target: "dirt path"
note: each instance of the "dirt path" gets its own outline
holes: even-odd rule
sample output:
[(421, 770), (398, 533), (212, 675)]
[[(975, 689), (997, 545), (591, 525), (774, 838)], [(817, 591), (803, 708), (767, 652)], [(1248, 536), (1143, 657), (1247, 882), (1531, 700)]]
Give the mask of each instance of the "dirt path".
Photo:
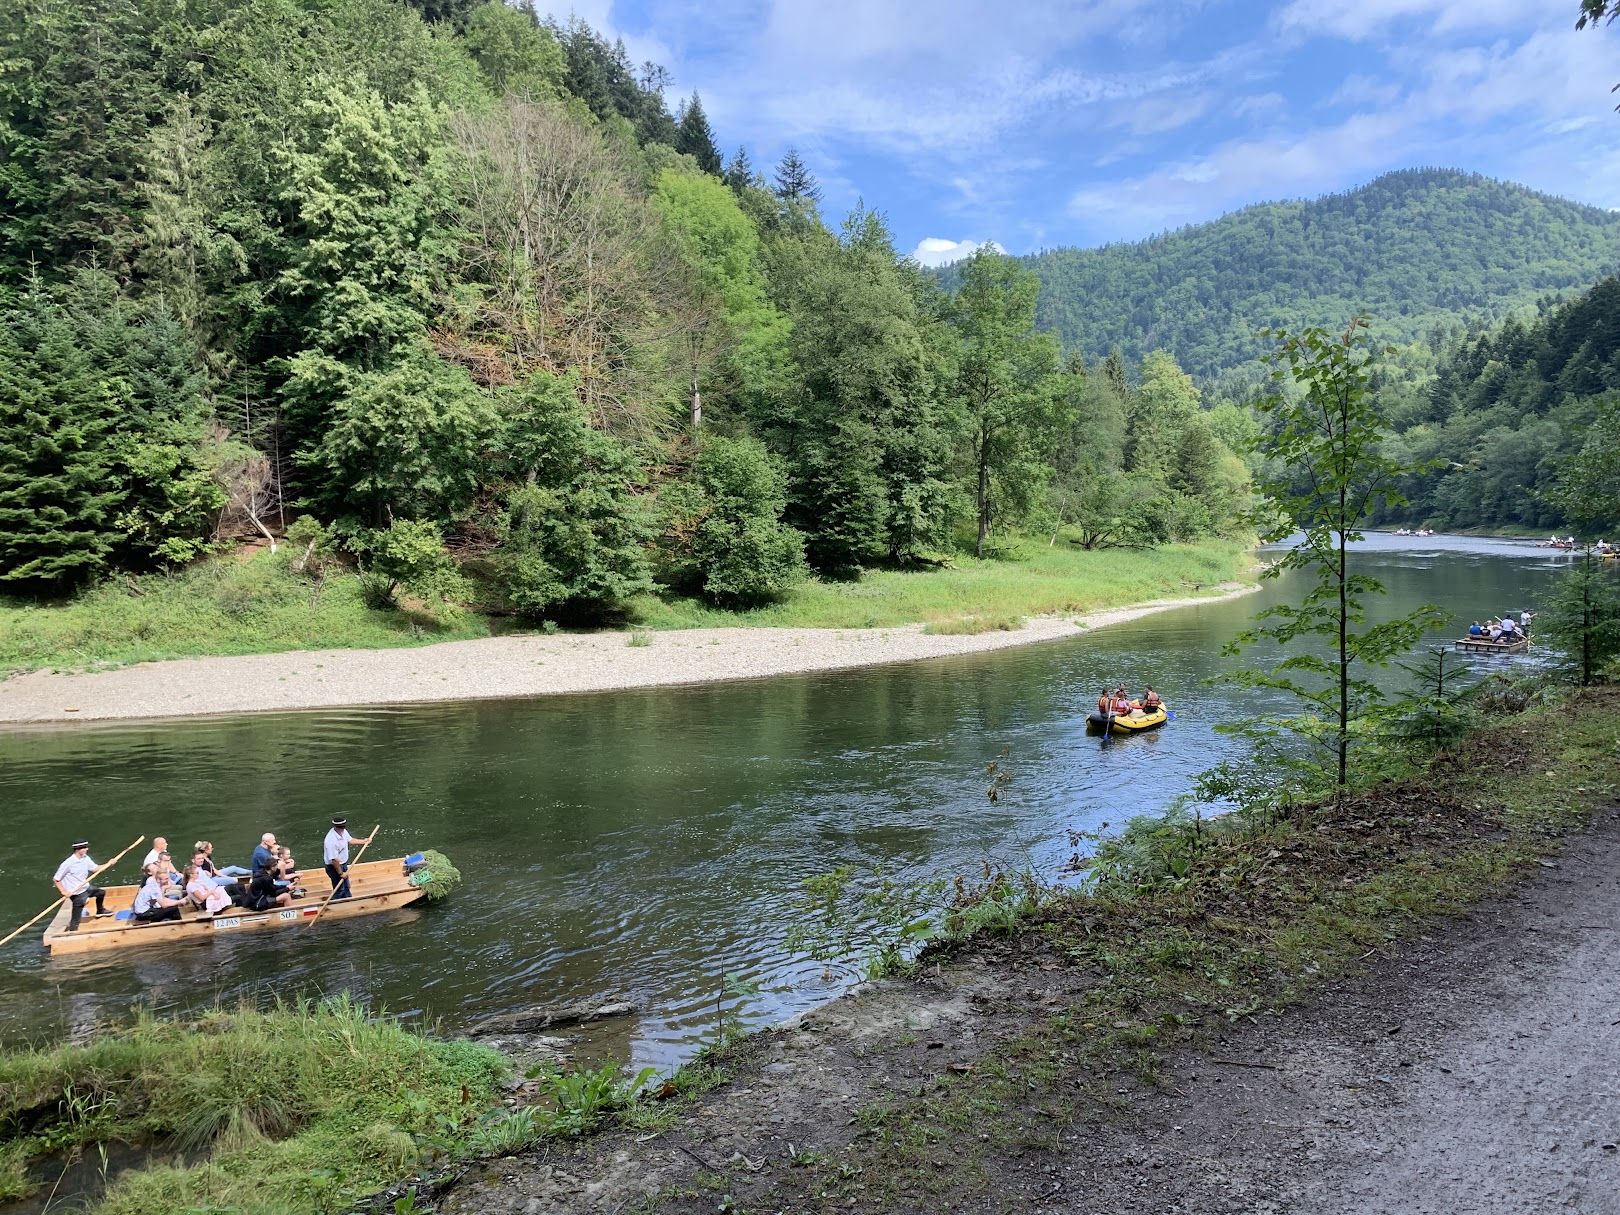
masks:
[[(1119, 1135), (1099, 1178), (1110, 1191), (1137, 1189), (1142, 1170), (1125, 1159), (1162, 1157), (1150, 1202), (1114, 1205), (1116, 1211), (1185, 1210), (1300, 1215), (1500, 1215), (1565, 1211), (1599, 1214), (1620, 1212), (1620, 990), (1616, 935), (1620, 930), (1620, 815), (1608, 815), (1573, 842), (1550, 870), (1517, 898), (1489, 903), (1332, 991), (1312, 1008), (1231, 1034), (1207, 1056), (1184, 1055), (1168, 1073), (1173, 1089), (1153, 1113)], [(1238, 1067), (1211, 1062), (1210, 1057), (1265, 1066)]]
[(984, 946), (916, 981), (875, 984), (752, 1042), (725, 1085), (702, 1098), (694, 1115), (666, 1132), (615, 1133), (573, 1148), (561, 1143), (476, 1168), (439, 1199), (442, 1215), (729, 1211), (1044, 1212), (1077, 1215), (1540, 1215), (1544, 1212), (1620, 1213), (1620, 986), (1616, 963), (1620, 910), (1620, 814), (1608, 812), (1527, 885), (1370, 961), (1367, 973), (1326, 988), (1313, 1006), (1227, 1028), (1205, 1051), (1180, 1050), (1166, 1061), (1158, 1088), (1117, 1077), (1101, 1095), (1078, 1074), (1050, 1133), (990, 1145), (979, 1159), (922, 1153), (921, 1168), (951, 1180), (878, 1201), (856, 1169), (831, 1189), (825, 1160), (860, 1159), (848, 1149), (864, 1134), (931, 1136), (929, 1118), (884, 1125), (868, 1116), (890, 1096), (912, 1101), (938, 1091), (951, 1063), (985, 1058), (994, 1042), (1018, 1034), (1062, 1007), (1083, 1008), (1089, 977), (1062, 964), (1035, 933)]
[(929, 635), (918, 626), (871, 629), (725, 628), (646, 633), (635, 639), (624, 633), (507, 636), (402, 649), (300, 651), (259, 655), (180, 659), (91, 673), (67, 674), (36, 672), (0, 681), (0, 724), (167, 717), (536, 696), (765, 677), (974, 653), (1068, 637), (1158, 612), (1251, 592), (1255, 586), (1223, 583), (1217, 596), (1170, 599), (1089, 613), (1080, 618), (1044, 617), (1028, 620), (1018, 630), (967, 635)]

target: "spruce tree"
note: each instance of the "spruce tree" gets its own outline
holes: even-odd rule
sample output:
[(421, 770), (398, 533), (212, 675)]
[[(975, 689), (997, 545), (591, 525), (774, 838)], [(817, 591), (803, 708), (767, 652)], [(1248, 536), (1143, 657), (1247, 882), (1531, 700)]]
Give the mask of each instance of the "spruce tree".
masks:
[(108, 393), (69, 313), (50, 297), (35, 278), (13, 308), (0, 317), (0, 584), (60, 585), (80, 581), (99, 569), (118, 538), (111, 518), (121, 496), (110, 480), (109, 444), (116, 421), (116, 400)]
[(692, 156), (704, 172), (717, 176), (722, 175), (722, 160), (698, 93), (694, 92), (690, 100), (684, 108), (678, 125), (675, 148), (678, 152)]
[(740, 195), (747, 189), (760, 184), (760, 180), (755, 172), (744, 148), (739, 146), (735, 155), (725, 170), (724, 179), (733, 192)]
[(777, 167), (775, 173), (775, 191), (778, 197), (788, 202), (819, 202), (821, 195), (820, 187), (795, 148), (789, 148)]

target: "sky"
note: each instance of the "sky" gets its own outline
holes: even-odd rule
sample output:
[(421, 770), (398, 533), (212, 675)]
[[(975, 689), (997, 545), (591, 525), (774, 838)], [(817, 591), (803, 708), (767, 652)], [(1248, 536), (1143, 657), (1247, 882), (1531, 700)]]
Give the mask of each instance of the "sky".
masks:
[(671, 103), (696, 90), (728, 160), (740, 145), (766, 169), (795, 146), (823, 186), (823, 213), (834, 223), (859, 201), (886, 214), (901, 249), (940, 265), (989, 240), (1011, 252), (1139, 239), (1264, 200), (1315, 196), (1355, 187), (1390, 169), (1428, 165), (1471, 170), (1604, 207), (1620, 207), (1620, 121), (1610, 89), (1620, 78), (1620, 26), (1575, 31), (1575, 0), (560, 0), (540, 8), (563, 20), (573, 13), (626, 44), (634, 61), (658, 61), (672, 72)]

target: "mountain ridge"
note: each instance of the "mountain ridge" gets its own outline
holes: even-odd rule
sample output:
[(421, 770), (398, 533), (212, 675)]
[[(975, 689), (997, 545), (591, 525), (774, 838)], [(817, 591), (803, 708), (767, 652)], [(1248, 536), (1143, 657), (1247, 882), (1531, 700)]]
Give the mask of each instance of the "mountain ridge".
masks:
[(1153, 349), (1169, 349), (1189, 372), (1206, 379), (1252, 378), (1246, 368), (1265, 347), (1258, 329), (1342, 324), (1358, 312), (1370, 313), (1377, 339), (1398, 343), (1495, 322), (1565, 291), (1583, 289), (1620, 267), (1620, 213), (1463, 170), (1417, 168), (1391, 171), (1353, 189), (1313, 198), (1251, 204), (1219, 218), (1127, 243), (1048, 249), (1020, 258), (1041, 279), (1039, 322), (1091, 360), (1117, 349), (1132, 362)]

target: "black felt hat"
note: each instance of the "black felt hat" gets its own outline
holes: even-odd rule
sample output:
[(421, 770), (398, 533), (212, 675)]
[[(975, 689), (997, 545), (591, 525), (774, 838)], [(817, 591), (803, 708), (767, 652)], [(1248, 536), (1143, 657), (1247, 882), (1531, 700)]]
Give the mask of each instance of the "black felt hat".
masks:
[(88, 849), (90, 846), (90, 842), (86, 839), (77, 841), (73, 844), (71, 850), (76, 851), (82, 849)]
[(346, 827), (347, 820), (343, 817), (337, 817), (332, 819), (332, 826), (337, 828)]

